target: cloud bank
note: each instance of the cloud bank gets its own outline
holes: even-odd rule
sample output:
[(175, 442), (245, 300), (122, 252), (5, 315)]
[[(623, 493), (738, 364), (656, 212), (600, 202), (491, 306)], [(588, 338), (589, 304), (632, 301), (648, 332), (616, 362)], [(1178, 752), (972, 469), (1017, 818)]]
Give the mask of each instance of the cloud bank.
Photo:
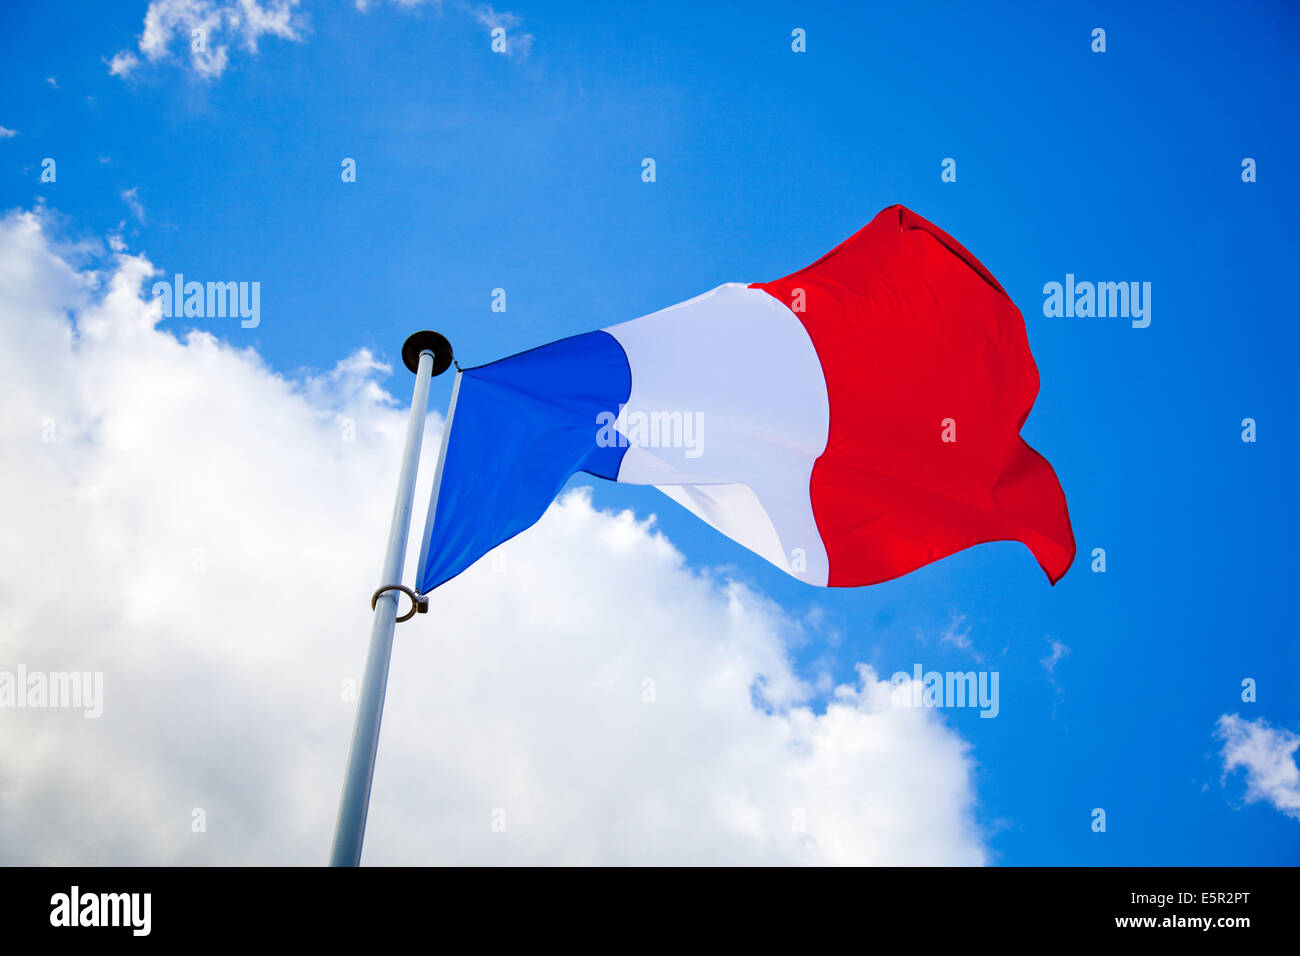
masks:
[[(0, 551), (0, 671), (103, 673), (103, 716), (89, 720), (77, 709), (0, 708), (0, 862), (11, 864), (324, 863), (328, 850), (368, 631), (368, 608), (387, 528), (406, 412), (381, 384), (390, 368), (361, 349), (326, 373), (286, 379), (255, 354), (201, 332), (176, 331), (144, 293), (154, 267), (120, 241), (67, 243), (40, 209), (0, 218), (0, 485), (7, 544)], [(865, 666), (819, 710), (787, 652), (803, 625), (742, 584), (689, 568), (649, 518), (597, 510), (580, 490), (553, 506), (543, 521), (434, 594), (431, 611), (398, 629), (364, 863), (623, 863), (982, 864), (989, 856), (974, 817), (973, 765), (968, 745), (928, 709), (890, 707), (890, 686)], [(431, 475), (427, 456), (417, 497), (421, 517)], [(442, 421), (431, 414), (425, 448), (436, 448)], [(403, 369), (392, 387), (405, 396), (410, 380)]]

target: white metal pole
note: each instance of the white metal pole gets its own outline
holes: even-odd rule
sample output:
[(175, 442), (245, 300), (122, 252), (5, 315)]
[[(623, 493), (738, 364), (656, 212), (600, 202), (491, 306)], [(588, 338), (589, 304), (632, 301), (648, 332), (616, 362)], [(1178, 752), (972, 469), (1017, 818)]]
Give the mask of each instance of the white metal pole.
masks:
[[(378, 743), (398, 605), (398, 592), (389, 589), (379, 596), (375, 606), (368, 652), (331, 853), (331, 866), (359, 866)], [(421, 449), (431, 379), (437, 355), (427, 347), (420, 352), (398, 486), (380, 585), (399, 584), (404, 563), (413, 503), (414, 486)]]

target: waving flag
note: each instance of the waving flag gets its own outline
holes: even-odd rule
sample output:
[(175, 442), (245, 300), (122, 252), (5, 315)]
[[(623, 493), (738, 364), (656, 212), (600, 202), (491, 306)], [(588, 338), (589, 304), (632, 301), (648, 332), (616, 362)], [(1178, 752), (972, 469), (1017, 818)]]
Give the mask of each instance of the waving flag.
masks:
[(423, 594), (458, 574), (491, 549), (535, 523), (571, 476), (580, 471), (624, 483), (654, 485), (715, 528), (784, 570), (813, 585), (852, 586), (883, 582), (977, 543), (1014, 539), (1027, 545), (1053, 584), (1068, 570), (1076, 551), (1065, 499), (1053, 469), (1019, 434), (1040, 387), (1022, 316), (1001, 286), (976, 258), (940, 229), (902, 206), (891, 206), (816, 263), (773, 283), (725, 284), (691, 300), (629, 322), (558, 341), (461, 373), (423, 542), (417, 589)]

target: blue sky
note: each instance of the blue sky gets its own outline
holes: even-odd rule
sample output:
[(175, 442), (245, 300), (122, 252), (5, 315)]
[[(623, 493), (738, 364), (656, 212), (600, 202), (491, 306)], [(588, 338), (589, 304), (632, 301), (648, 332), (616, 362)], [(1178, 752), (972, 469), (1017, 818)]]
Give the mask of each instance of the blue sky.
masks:
[[(758, 4), (712, 9), (700, 4), (514, 6), (507, 35), (532, 38), (527, 54), (495, 55), (483, 18), (457, 6), (313, 5), (300, 42), (263, 35), (256, 55), (233, 45), (221, 76), (200, 78), (177, 56), (112, 77), (107, 61), (137, 44), (146, 5), (50, 1), (0, 12), (0, 125), (0, 206), (44, 204), (66, 216), (72, 236), (118, 232), (169, 276), (261, 281), (261, 326), (244, 331), (233, 320), (185, 320), (259, 352), (283, 374), (326, 369), (363, 344), (395, 362), (403, 337), (420, 326), (444, 331), (462, 364), (480, 364), (543, 342), (643, 315), (729, 281), (771, 281), (813, 261), (892, 202), (906, 205), (953, 235), (985, 263), (1024, 312), (1043, 387), (1023, 435), (1054, 464), (1066, 491), (1081, 556), (1054, 589), (1021, 544), (985, 544), (875, 588), (819, 591), (790, 579), (646, 488), (596, 485), (596, 504), (651, 513), (693, 566), (724, 566), (811, 624), (797, 661), (810, 672), (827, 659), (841, 682), (864, 660), (881, 672), (988, 668), (1001, 673), (1001, 713), (994, 721), (957, 709), (944, 715), (975, 748), (980, 817), (1000, 864), (1293, 864), (1300, 861), (1300, 823), (1264, 802), (1244, 803), (1241, 772), (1224, 777), (1214, 725), (1225, 712), (1300, 730), (1300, 659), (1292, 616), (1297, 404), (1292, 367), (1299, 342), (1291, 293), (1297, 241), (1297, 11), (1287, 3), (1127, 5), (905, 4), (895, 6)], [(1141, 330), (1120, 319), (1044, 317), (1042, 286), (1069, 273), (1082, 279), (1152, 283), (1152, 324)], [(434, 380), (433, 407), (445, 408), (451, 377)], [(43, 157), (57, 159), (57, 182), (39, 182)], [(1105, 548), (1107, 572), (1090, 573), (1089, 552)], [(1241, 181), (1242, 158), (1257, 160), (1258, 182)], [(957, 182), (940, 182), (943, 158), (957, 160)], [(807, 30), (807, 53), (790, 51), (794, 27)], [(1092, 808), (1107, 810), (1107, 832), (1091, 832)], [(357, 182), (341, 182), (342, 158), (356, 159)], [(1258, 441), (1241, 442), (1244, 417), (1258, 421)], [(1239, 699), (1246, 677), (1258, 681), (1258, 702)], [(642, 158), (656, 159), (657, 182), (641, 181)], [(507, 312), (490, 311), (495, 287), (507, 290)], [(1095, 27), (1106, 29), (1106, 52), (1090, 51)], [(1052, 640), (1070, 648), (1049, 674)], [(122, 199), (134, 189), (142, 219)], [(405, 371), (390, 386), (405, 399)]]

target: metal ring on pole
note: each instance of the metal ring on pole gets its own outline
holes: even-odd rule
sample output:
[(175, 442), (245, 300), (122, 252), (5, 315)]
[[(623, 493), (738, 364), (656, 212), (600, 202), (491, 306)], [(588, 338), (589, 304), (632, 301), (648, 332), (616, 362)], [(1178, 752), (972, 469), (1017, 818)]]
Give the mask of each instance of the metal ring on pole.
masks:
[(376, 608), (379, 597), (387, 591), (396, 590), (403, 592), (411, 599), (412, 605), (410, 610), (405, 615), (396, 617), (396, 623), (401, 623), (410, 619), (418, 613), (427, 613), (428, 607), (428, 600), (427, 596), (417, 594), (412, 589), (400, 584), (382, 586), (373, 593), (371, 602), (372, 612)]

